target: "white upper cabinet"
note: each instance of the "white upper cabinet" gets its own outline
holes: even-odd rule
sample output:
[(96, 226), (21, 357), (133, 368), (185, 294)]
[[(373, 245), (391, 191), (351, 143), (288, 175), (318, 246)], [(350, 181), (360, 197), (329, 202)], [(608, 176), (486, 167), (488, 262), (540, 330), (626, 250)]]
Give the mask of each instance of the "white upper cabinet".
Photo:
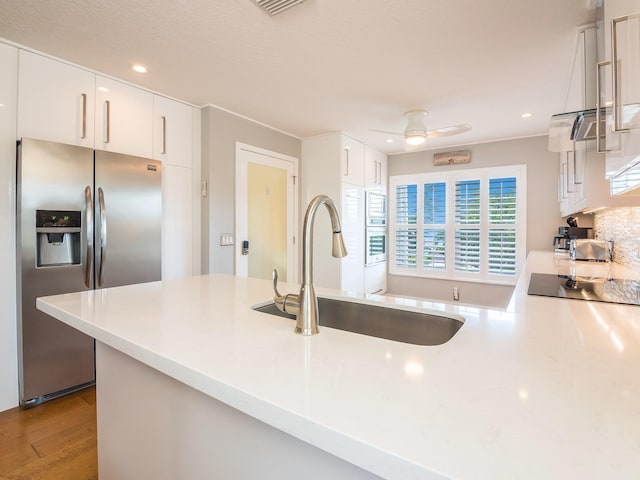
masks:
[(376, 188), (376, 187), (384, 192), (386, 189), (387, 167), (387, 157), (385, 154), (365, 145), (365, 187), (370, 188)]
[(96, 75), (96, 97), (95, 148), (99, 149), (149, 158), (153, 156), (153, 109), (154, 97), (151, 93), (117, 81)]
[(193, 126), (193, 107), (158, 95), (154, 95), (153, 104), (153, 158), (161, 161), (165, 164), (191, 168), (192, 164)]
[(94, 135), (95, 75), (85, 70), (20, 49), (19, 56), (18, 116), (17, 136), (33, 138), (94, 148)]
[(364, 144), (346, 135), (341, 135), (341, 175), (342, 181), (355, 185), (364, 186)]
[(640, 129), (640, 2), (636, 1), (632, 2), (617, 0), (613, 1), (609, 0), (605, 5), (606, 26), (610, 29), (610, 48), (609, 53), (611, 61), (613, 77), (612, 88), (612, 99), (614, 103), (614, 129), (623, 131), (635, 129)]
[(606, 61), (599, 64), (605, 77), (604, 86), (600, 94), (601, 103), (606, 103), (606, 144), (602, 150), (606, 153), (606, 176), (611, 179), (611, 193), (616, 194), (640, 194), (640, 3), (636, 0), (607, 0), (604, 4), (604, 52)]
[(560, 213), (563, 217), (580, 213), (589, 213), (607, 207), (613, 207), (636, 206), (638, 201), (631, 197), (611, 195), (612, 186), (609, 180), (605, 178), (605, 166), (600, 155), (596, 153), (594, 149), (587, 147), (587, 142), (576, 142), (574, 151), (560, 152), (558, 193), (560, 209)]
[(573, 62), (572, 66), (570, 84), (566, 100), (565, 111), (569, 112), (595, 108), (596, 98), (596, 70), (595, 66), (597, 62), (596, 33), (596, 27), (594, 25), (581, 29), (577, 34)]

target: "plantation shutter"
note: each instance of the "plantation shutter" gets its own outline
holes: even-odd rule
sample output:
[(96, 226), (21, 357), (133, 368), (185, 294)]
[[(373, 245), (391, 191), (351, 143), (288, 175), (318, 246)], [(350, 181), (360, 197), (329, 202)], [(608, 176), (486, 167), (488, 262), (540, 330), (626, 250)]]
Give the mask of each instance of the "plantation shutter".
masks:
[(436, 270), (446, 270), (446, 182), (424, 184), (423, 221), (424, 225), (423, 236), (423, 267), (427, 269)]
[(516, 178), (511, 176), (506, 178), (494, 178), (489, 180), (488, 214), (489, 220), (488, 245), (488, 272), (494, 274), (515, 275), (516, 269), (516, 209), (517, 205), (516, 196)]
[(406, 185), (397, 185), (395, 193), (396, 206), (395, 237), (395, 264), (397, 267), (410, 268), (417, 268), (417, 260), (417, 184), (408, 184)]
[(480, 272), (480, 250), (481, 197), (480, 180), (465, 180), (455, 182), (455, 252), (454, 256), (455, 270), (461, 272)]

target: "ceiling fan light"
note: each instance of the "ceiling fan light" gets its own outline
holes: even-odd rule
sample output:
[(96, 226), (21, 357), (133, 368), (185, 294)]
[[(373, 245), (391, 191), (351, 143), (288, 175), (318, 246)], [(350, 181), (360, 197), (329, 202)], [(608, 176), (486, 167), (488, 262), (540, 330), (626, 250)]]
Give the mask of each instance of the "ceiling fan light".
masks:
[(426, 127), (423, 119), (427, 112), (426, 110), (420, 109), (407, 111), (404, 115), (407, 119), (408, 123), (404, 133), (405, 141), (408, 145), (417, 146), (422, 144), (426, 141), (427, 133)]
[(426, 135), (422, 134), (412, 134), (410, 135), (406, 135), (405, 138), (405, 142), (410, 145), (415, 146), (417, 146), (423, 144), (426, 140)]

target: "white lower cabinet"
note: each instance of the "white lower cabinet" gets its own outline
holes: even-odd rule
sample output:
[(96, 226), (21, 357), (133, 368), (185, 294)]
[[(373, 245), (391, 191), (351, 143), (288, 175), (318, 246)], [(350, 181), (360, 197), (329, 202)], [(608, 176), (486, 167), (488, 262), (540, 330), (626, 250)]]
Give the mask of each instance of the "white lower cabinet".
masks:
[(96, 82), (95, 149), (116, 152), (149, 158), (153, 157), (153, 105), (154, 97), (152, 93), (114, 80), (96, 75)]
[(163, 164), (162, 179), (162, 196), (163, 200), (162, 223), (162, 279), (165, 280), (184, 277), (192, 275), (192, 260), (193, 254), (192, 243), (193, 221), (192, 194), (192, 169), (167, 164)]
[(363, 267), (365, 262), (364, 253), (364, 190), (362, 186), (343, 183), (340, 209), (343, 237), (347, 251), (347, 256), (342, 259), (340, 271), (341, 289), (356, 292), (364, 292), (364, 272)]
[(386, 292), (387, 280), (386, 282), (387, 270), (387, 262), (382, 262), (365, 267), (365, 292), (374, 294)]

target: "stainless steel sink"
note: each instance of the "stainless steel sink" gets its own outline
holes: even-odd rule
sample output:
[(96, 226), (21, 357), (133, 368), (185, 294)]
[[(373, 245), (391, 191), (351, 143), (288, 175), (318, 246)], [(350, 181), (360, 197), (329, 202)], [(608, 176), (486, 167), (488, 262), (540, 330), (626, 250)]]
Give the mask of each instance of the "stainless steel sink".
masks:
[[(463, 325), (463, 320), (443, 315), (425, 313), (380, 306), (318, 297), (319, 325), (361, 334), (418, 345), (441, 345), (450, 340)], [(295, 320), (295, 316), (280, 311), (273, 302), (268, 304), (252, 307), (254, 310)]]

